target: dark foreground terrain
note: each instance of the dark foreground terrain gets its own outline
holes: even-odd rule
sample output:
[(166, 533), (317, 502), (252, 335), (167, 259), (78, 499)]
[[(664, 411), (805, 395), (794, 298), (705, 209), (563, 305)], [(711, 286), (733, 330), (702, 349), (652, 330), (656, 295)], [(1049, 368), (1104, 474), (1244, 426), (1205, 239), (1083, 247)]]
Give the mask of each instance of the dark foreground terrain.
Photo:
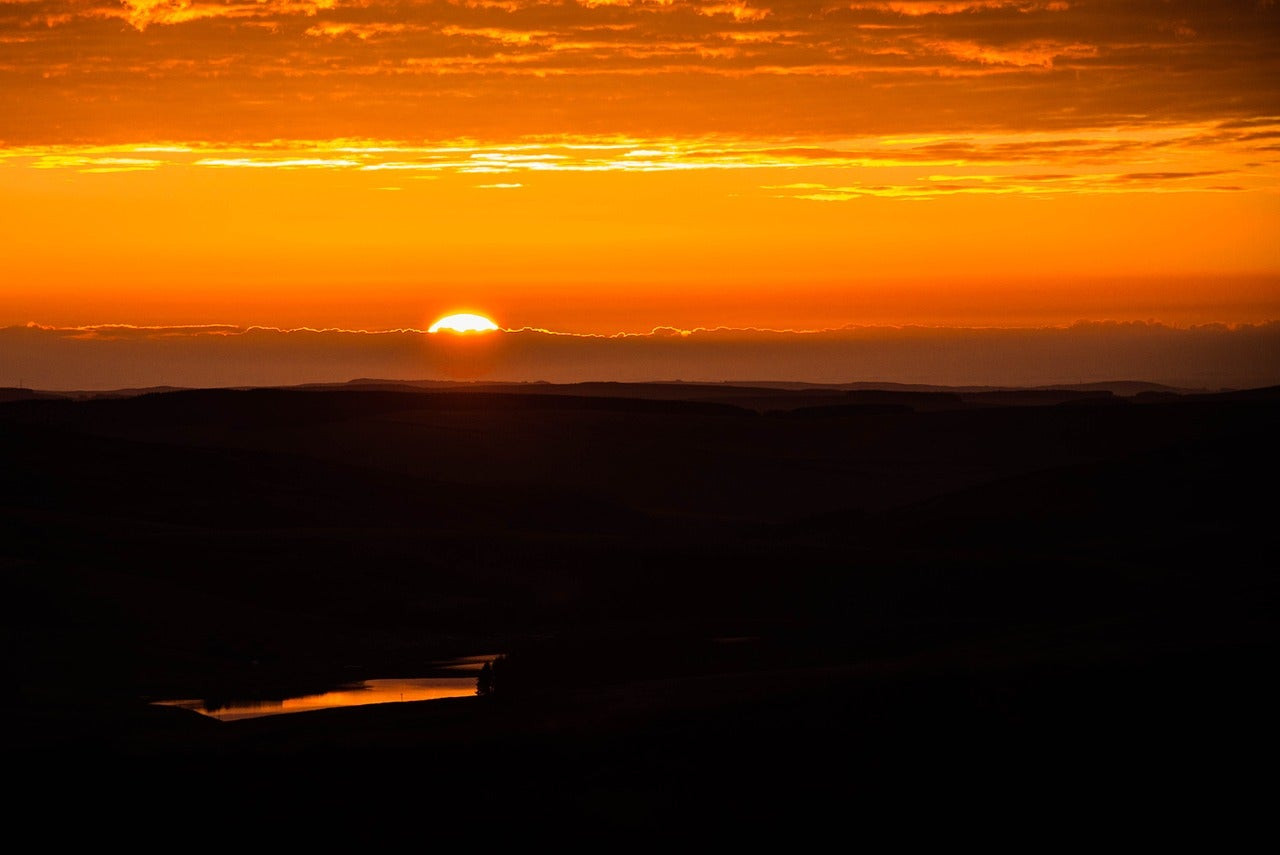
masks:
[[(11, 695), (3, 744), (14, 809), (56, 813), (71, 838), (178, 828), (191, 839), (358, 840), (491, 842), (509, 835), (641, 834), (724, 842), (780, 833), (796, 847), (830, 832), (1042, 841), (1123, 828), (1128, 841), (1204, 832), (1222, 841), (1266, 817), (1273, 763), (1279, 393), (1273, 389), (1208, 394), (1149, 389), (939, 390), (641, 385), (421, 387), (368, 383), (321, 389), (194, 390), (120, 396), (42, 396), (11, 389), (0, 404), (0, 549)], [(268, 697), (365, 678), (420, 675), (440, 658), (507, 652), (511, 680), (494, 695), (222, 722), (150, 703), (154, 699)]]

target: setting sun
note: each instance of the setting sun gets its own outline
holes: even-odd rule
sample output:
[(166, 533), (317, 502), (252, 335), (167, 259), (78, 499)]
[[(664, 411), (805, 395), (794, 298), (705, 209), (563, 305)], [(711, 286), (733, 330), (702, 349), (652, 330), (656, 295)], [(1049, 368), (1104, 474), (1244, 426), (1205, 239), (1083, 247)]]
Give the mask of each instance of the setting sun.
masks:
[(495, 331), (499, 329), (493, 321), (481, 315), (466, 313), (447, 315), (439, 319), (428, 329), (428, 333), (436, 333), (442, 330), (459, 333), (482, 332)]

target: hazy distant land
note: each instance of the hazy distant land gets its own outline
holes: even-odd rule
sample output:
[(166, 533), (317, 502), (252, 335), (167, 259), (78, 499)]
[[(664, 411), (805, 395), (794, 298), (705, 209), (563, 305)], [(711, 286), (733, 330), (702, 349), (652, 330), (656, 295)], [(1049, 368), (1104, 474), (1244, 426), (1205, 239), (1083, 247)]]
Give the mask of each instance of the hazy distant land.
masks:
[(359, 377), (510, 382), (684, 381), (749, 383), (890, 384), (1015, 387), (1081, 384), (1136, 380), (1196, 390), (1255, 388), (1280, 384), (1280, 323), (1175, 327), (1154, 323), (1083, 322), (1067, 327), (1021, 328), (967, 328), (858, 326), (810, 332), (740, 329), (658, 330), (636, 335), (575, 335), (528, 329), (473, 335), (427, 334), (420, 330), (350, 331), (223, 326), (58, 328), (35, 325), (0, 328), (0, 386), (58, 390), (102, 390), (164, 386), (193, 387), (293, 385)]

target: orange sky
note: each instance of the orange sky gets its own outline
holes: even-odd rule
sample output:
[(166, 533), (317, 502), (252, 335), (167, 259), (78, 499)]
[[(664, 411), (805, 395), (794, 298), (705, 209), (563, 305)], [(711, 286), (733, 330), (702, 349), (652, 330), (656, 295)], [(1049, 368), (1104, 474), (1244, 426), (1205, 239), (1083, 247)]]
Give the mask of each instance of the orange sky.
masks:
[(5, 240), (0, 325), (207, 324), (420, 329), (447, 311), (483, 311), (505, 326), (610, 334), (668, 325), (815, 329), (870, 323), (1017, 326), (1104, 319), (1239, 323), (1280, 319), (1280, 8), (1273, 2), (963, 0), (906, 2), (559, 0), (232, 0), (0, 0), (0, 231)]

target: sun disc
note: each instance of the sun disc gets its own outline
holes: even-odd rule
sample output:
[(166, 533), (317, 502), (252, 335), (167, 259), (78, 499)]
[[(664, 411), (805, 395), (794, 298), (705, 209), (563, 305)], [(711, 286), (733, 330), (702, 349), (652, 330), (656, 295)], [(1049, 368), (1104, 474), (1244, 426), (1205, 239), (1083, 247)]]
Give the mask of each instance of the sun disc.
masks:
[(500, 328), (491, 320), (481, 315), (466, 313), (460, 313), (442, 317), (429, 327), (428, 333), (436, 333), (442, 330), (459, 333), (496, 331)]

